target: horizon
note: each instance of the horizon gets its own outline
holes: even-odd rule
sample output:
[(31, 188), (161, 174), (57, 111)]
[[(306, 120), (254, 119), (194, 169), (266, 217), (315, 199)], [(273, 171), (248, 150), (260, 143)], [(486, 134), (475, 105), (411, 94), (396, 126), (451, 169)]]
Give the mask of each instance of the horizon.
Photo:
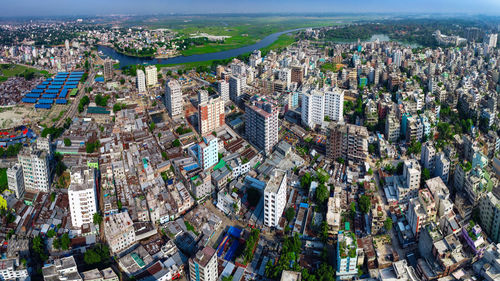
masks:
[(267, 2), (259, 0), (253, 1), (244, 0), (237, 2), (222, 0), (215, 0), (209, 3), (205, 1), (195, 0), (182, 1), (150, 0), (139, 1), (133, 0), (112, 0), (104, 1), (91, 0), (82, 2), (71, 0), (47, 0), (42, 2), (35, 0), (21, 0), (4, 3), (0, 12), (0, 17), (5, 18), (35, 17), (96, 16), (159, 16), (182, 15), (253, 15), (257, 14), (264, 15), (268, 14), (283, 15), (302, 15), (306, 14), (325, 15), (357, 14), (372, 15), (433, 15), (437, 14), (450, 16), (457, 15), (480, 16), (478, 15), (500, 16), (500, 1), (490, 0), (477, 0), (473, 4), (469, 1), (463, 0), (456, 1), (450, 0), (411, 0), (407, 1), (387, 0), (382, 2), (373, 0), (354, 0), (350, 2), (335, 0), (328, 1), (324, 0), (303, 1), (293, 0), (288, 1), (282, 0)]

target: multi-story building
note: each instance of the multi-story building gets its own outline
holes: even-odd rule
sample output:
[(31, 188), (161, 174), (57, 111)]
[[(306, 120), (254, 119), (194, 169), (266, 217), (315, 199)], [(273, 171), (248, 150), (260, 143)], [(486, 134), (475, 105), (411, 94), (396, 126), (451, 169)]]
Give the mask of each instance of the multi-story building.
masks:
[(440, 177), (443, 181), (443, 182), (447, 184), (449, 179), (450, 166), (450, 162), (447, 157), (443, 153), (439, 153), (435, 158), (435, 167), (433, 175), (436, 176)]
[(485, 39), (485, 42), (490, 49), (493, 48), (495, 48), (497, 46), (497, 42), (498, 34), (494, 33), (496, 34), (488, 34)]
[(343, 91), (337, 88), (333, 88), (325, 91), (321, 90), (312, 89), (302, 94), (302, 109), (301, 115), (303, 124), (309, 127), (313, 127), (322, 124), (325, 118), (327, 118), (332, 121), (343, 121), (343, 98), (344, 94)]
[(21, 266), (18, 259), (1, 259), (0, 262), (0, 280), (14, 280), (19, 281), (30, 280), (29, 274), (27, 269), (25, 266)]
[(240, 97), (242, 94), (242, 86), (241, 77), (231, 75), (229, 79), (229, 94), (230, 100), (231, 100), (237, 104), (239, 103)]
[(418, 191), (420, 184), (421, 167), (417, 161), (413, 159), (409, 159), (411, 160), (405, 160), (404, 162), (403, 175), (405, 185), (405, 189), (406, 188), (413, 191)]
[(218, 161), (218, 138), (212, 135), (208, 135), (205, 137), (203, 137), (203, 141), (193, 146), (192, 150), (198, 160), (199, 165), (204, 171), (214, 166)]
[(224, 101), (219, 97), (217, 98), (211, 98), (206, 101), (199, 102), (198, 111), (198, 123), (199, 131), (201, 135), (205, 135), (210, 134), (225, 124)]
[(275, 227), (277, 226), (282, 215), (286, 204), (286, 200), (287, 176), (285, 172), (279, 171), (276, 170), (274, 174), (270, 179), (266, 185), (264, 192), (264, 225), (268, 227)]
[(293, 66), (291, 69), (291, 82), (295, 82), (300, 85), (301, 85), (304, 79), (304, 70), (302, 66)]
[(106, 59), (104, 62), (103, 68), (104, 70), (104, 77), (107, 81), (107, 79), (112, 79), (113, 75), (113, 61), (109, 59)]
[(489, 192), (483, 196), (481, 200), (479, 205), (480, 217), (481, 226), (488, 235), (488, 237), (496, 243), (500, 243), (500, 195), (497, 188), (493, 190), (495, 192)]
[(183, 111), (183, 100), (182, 95), (181, 86), (177, 80), (170, 79), (166, 84), (165, 104), (168, 112), (171, 118), (178, 117), (182, 115)]
[(356, 238), (353, 232), (339, 231), (338, 237), (337, 250), (337, 265), (336, 272), (337, 280), (350, 280), (358, 274), (357, 266), (358, 254), (358, 247)]
[(155, 65), (150, 65), (145, 68), (146, 82), (146, 83), (148, 87), (155, 86), (158, 82), (158, 78), (157, 69)]
[(18, 199), (22, 197), (25, 189), (24, 182), (22, 167), (19, 163), (16, 163), (16, 164), (8, 169), (7, 170), (7, 176), (8, 186), (10, 190), (14, 191), (15, 195)]
[(435, 158), (436, 152), (434, 147), (432, 143), (430, 142), (426, 142), (428, 143), (423, 144), (421, 148), (421, 161), (422, 167), (428, 169), (430, 173), (433, 173), (435, 168)]
[(93, 223), (93, 216), (97, 211), (97, 204), (98, 202), (96, 188), (96, 181), (95, 172), (93, 169), (85, 167), (73, 167), (71, 170), (71, 183), (68, 189), (68, 194), (72, 226), (75, 228), (79, 228), (84, 224), (88, 224)]
[(136, 242), (136, 238), (132, 220), (127, 212), (119, 212), (106, 217), (104, 221), (104, 234), (110, 248), (113, 253), (117, 253), (127, 248), (131, 245)]
[(388, 115), (386, 119), (385, 130), (385, 136), (387, 141), (392, 142), (394, 143), (398, 141), (400, 137), (400, 123), (397, 117), (393, 115)]
[(35, 191), (48, 192), (50, 188), (51, 178), (50, 170), (49, 153), (45, 151), (40, 150), (30, 147), (29, 149), (21, 152), (18, 156), (18, 162), (22, 165), (25, 189)]
[(139, 69), (137, 71), (136, 83), (137, 87), (139, 93), (142, 93), (146, 92), (146, 85), (145, 74), (143, 70)]
[(339, 158), (356, 163), (364, 163), (368, 154), (368, 132), (366, 127), (349, 124), (341, 122), (342, 123), (332, 123), (329, 128), (330, 134), (329, 143), (327, 147), (327, 156), (332, 162)]
[(45, 280), (73, 280), (71, 281), (83, 280), (80, 275), (74, 258), (73, 256), (69, 256), (54, 260), (53, 264), (47, 266), (47, 265), (42, 268), (42, 273)]
[(279, 127), (278, 122), (278, 114), (279, 112), (277, 107), (270, 103), (265, 101), (253, 101), (246, 105), (245, 120), (245, 133), (248, 141), (266, 153), (270, 153), (274, 145), (278, 143), (278, 131)]
[(221, 80), (217, 81), (217, 92), (219, 93), (220, 97), (224, 102), (224, 103), (228, 103), (230, 100), (230, 88), (229, 83), (224, 80)]
[(218, 278), (218, 265), (216, 252), (213, 248), (209, 247), (205, 247), (204, 249), (200, 250), (196, 253), (195, 257), (189, 259), (190, 281), (216, 281)]
[(194, 179), (192, 177), (191, 182), (191, 189), (194, 196), (197, 199), (203, 198), (208, 195), (212, 193), (213, 189), (213, 186), (211, 182), (211, 174), (207, 172), (202, 172), (197, 175)]

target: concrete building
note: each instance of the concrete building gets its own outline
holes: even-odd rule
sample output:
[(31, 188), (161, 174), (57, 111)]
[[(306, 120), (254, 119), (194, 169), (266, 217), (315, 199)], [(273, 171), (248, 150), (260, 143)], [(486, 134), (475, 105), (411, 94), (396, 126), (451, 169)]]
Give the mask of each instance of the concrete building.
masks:
[(97, 198), (95, 170), (87, 167), (73, 167), (71, 170), (71, 183), (68, 189), (68, 194), (72, 225), (75, 228), (79, 228), (84, 224), (88, 224), (93, 223), (93, 216), (97, 211), (98, 199)]
[(29, 274), (27, 268), (24, 266), (20, 265), (19, 260), (17, 259), (1, 259), (0, 262), (0, 280), (14, 280), (19, 281), (30, 280)]
[(195, 179), (192, 179), (191, 185), (191, 189), (195, 198), (199, 199), (204, 197), (212, 193), (213, 189), (213, 186), (211, 182), (211, 174), (207, 172), (202, 172), (197, 175)]
[(436, 152), (434, 147), (432, 143), (430, 142), (426, 142), (428, 143), (423, 144), (421, 148), (421, 160), (422, 168), (424, 168), (428, 169), (431, 174), (432, 174), (435, 168), (435, 160)]
[(241, 77), (231, 75), (229, 79), (229, 94), (230, 100), (231, 100), (237, 104), (239, 103), (240, 97), (242, 94), (242, 86)]
[(181, 116), (183, 113), (183, 100), (182, 95), (181, 86), (177, 80), (170, 79), (166, 84), (165, 104), (170, 117), (172, 118)]
[(103, 68), (104, 70), (104, 77), (106, 80), (114, 78), (113, 77), (113, 73), (114, 75), (113, 68), (113, 61), (109, 59), (106, 59), (104, 62)]
[(104, 220), (104, 234), (110, 248), (113, 253), (117, 253), (127, 248), (131, 245), (136, 242), (136, 238), (132, 220), (127, 212), (121, 212), (107, 216)]
[(212, 135), (208, 135), (205, 137), (203, 137), (203, 141), (193, 146), (192, 150), (198, 160), (199, 165), (204, 171), (214, 166), (218, 161), (218, 138)]
[(278, 132), (279, 128), (278, 121), (278, 116), (279, 112), (277, 107), (268, 102), (262, 101), (254, 101), (246, 105), (245, 120), (245, 133), (248, 141), (253, 144), (258, 148), (262, 150), (267, 154), (270, 153), (274, 145), (278, 143)]
[(352, 278), (358, 275), (357, 265), (358, 255), (358, 247), (356, 239), (354, 233), (350, 232), (343, 231), (339, 231), (338, 237), (337, 250), (337, 265), (336, 272), (337, 280), (352, 280)]
[(388, 115), (386, 119), (385, 130), (385, 136), (387, 141), (395, 143), (399, 140), (400, 136), (400, 123), (396, 116), (392, 115)]
[(221, 80), (217, 81), (217, 92), (219, 93), (220, 97), (224, 102), (224, 103), (228, 103), (230, 100), (230, 88), (229, 83), (224, 80)]
[(484, 231), (488, 234), (488, 237), (496, 243), (500, 243), (500, 190), (496, 187), (493, 192), (489, 192), (482, 197), (479, 204), (480, 218), (481, 226)]
[(190, 281), (217, 281), (218, 277), (218, 265), (216, 252), (213, 248), (209, 247), (205, 247), (205, 248), (197, 252), (194, 258), (189, 258), (189, 263)]
[(70, 257), (66, 257), (54, 260), (53, 264), (46, 266), (42, 267), (42, 273), (45, 280), (63, 280), (72, 281), (83, 280), (80, 275), (74, 258), (73, 256), (68, 256)]
[(405, 160), (404, 162), (403, 177), (405, 183), (405, 187), (411, 190), (418, 190), (420, 185), (420, 181), (421, 169), (419, 163), (415, 160), (411, 159), (409, 160)]
[(157, 69), (155, 65), (150, 65), (145, 68), (146, 82), (146, 83), (148, 87), (155, 86), (158, 82), (158, 76)]
[(224, 108), (225, 102), (219, 97), (217, 98), (211, 98), (201, 102), (198, 107), (198, 121), (199, 131), (202, 136), (209, 134), (216, 130), (225, 124), (225, 115)]
[(136, 83), (137, 87), (139, 93), (143, 93), (147, 91), (146, 86), (145, 74), (143, 70), (139, 69), (137, 71)]
[(21, 165), (23, 170), (24, 184), (26, 190), (39, 191), (44, 192), (48, 192), (50, 188), (51, 180), (49, 157), (49, 153), (45, 151), (35, 149), (31, 146), (30, 148), (21, 152), (18, 156), (18, 161)]
[(264, 192), (264, 225), (268, 227), (275, 227), (277, 226), (282, 215), (286, 204), (286, 200), (287, 176), (285, 172), (279, 171), (276, 170), (274, 174), (270, 179), (266, 185)]
[(303, 124), (309, 127), (313, 127), (316, 125), (321, 125), (326, 118), (332, 121), (336, 121), (338, 122), (343, 121), (343, 106), (344, 92), (337, 88), (330, 88), (332, 89), (320, 90), (312, 89), (302, 94), (302, 109), (301, 115)]
[(359, 164), (365, 162), (368, 154), (368, 132), (366, 127), (340, 122), (341, 123), (331, 123), (329, 130), (329, 144), (327, 144), (327, 156), (332, 162), (339, 158)]
[(23, 195), (25, 190), (24, 179), (23, 175), (22, 166), (18, 163), (16, 163), (16, 164), (8, 169), (7, 170), (7, 174), (8, 188), (13, 191), (14, 191), (16, 198), (20, 199)]
[(441, 178), (445, 184), (447, 184), (449, 179), (450, 166), (450, 162), (447, 157), (443, 153), (439, 153), (435, 158), (435, 167), (433, 175)]

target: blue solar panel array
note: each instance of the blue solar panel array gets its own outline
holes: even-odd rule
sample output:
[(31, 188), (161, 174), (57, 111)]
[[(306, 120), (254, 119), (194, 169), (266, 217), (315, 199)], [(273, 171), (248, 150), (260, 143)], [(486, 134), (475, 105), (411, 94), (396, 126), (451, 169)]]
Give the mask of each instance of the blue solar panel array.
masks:
[(46, 109), (50, 109), (54, 103), (57, 104), (68, 104), (67, 98), (69, 90), (77, 88), (80, 80), (84, 73), (83, 71), (78, 71), (76, 72), (58, 72), (54, 78), (48, 78), (34, 89), (30, 92), (25, 94), (25, 95), (21, 102), (35, 104), (35, 108)]

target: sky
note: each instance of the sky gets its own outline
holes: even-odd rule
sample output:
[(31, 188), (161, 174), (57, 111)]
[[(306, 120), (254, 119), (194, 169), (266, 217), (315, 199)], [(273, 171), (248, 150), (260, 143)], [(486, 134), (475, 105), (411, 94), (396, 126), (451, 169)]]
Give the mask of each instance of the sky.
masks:
[(134, 14), (138, 15), (184, 13), (210, 14), (217, 13), (345, 13), (444, 13), (450, 14), (458, 13), (500, 15), (500, 0), (301, 0), (174, 0), (45, 0), (0, 0), (0, 17), (17, 16), (103, 15), (114, 14)]

